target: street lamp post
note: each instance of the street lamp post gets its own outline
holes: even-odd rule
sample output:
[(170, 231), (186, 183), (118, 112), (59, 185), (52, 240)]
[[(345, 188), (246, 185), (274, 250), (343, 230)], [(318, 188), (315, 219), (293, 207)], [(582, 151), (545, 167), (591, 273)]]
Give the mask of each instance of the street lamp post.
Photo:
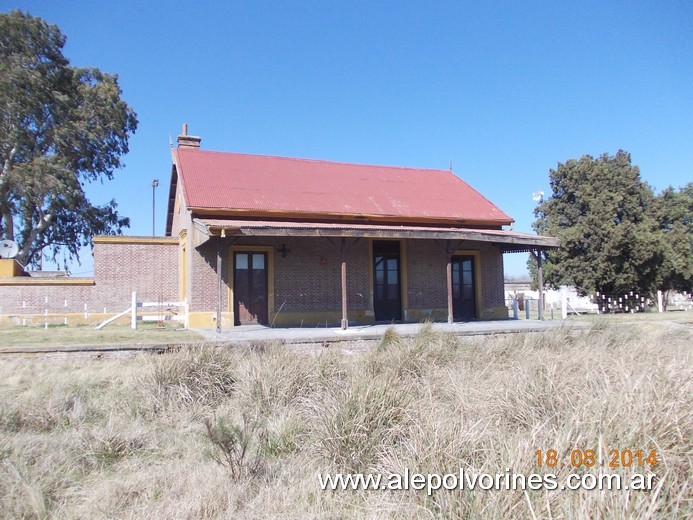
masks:
[(157, 178), (152, 181), (152, 236), (155, 236), (155, 191), (158, 186), (159, 182)]

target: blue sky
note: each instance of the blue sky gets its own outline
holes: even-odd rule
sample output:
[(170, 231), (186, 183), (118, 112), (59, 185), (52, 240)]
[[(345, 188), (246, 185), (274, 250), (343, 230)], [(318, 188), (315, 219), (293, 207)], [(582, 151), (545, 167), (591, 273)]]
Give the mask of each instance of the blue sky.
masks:
[[(454, 171), (517, 220), (514, 230), (531, 231), (534, 190), (549, 192), (548, 171), (569, 158), (628, 150), (645, 180), (659, 189), (693, 181), (693, 2), (379, 2), (367, 1), (147, 2), (115, 1), (2, 1), (2, 11), (19, 8), (59, 26), (68, 38), (64, 53), (76, 66), (94, 66), (119, 76), (124, 98), (138, 113), (139, 127), (116, 180), (88, 187), (91, 199), (100, 204), (115, 197), (121, 211), (133, 220), (127, 234), (151, 235), (151, 180), (157, 177), (157, 234), (163, 234), (170, 167), (169, 137), (175, 139), (185, 121), (193, 135), (200, 135), (205, 149), (413, 167), (448, 168), (451, 160)], [(506, 275), (524, 274), (526, 255), (505, 255)], [(72, 273), (88, 274), (94, 268), (88, 253)]]

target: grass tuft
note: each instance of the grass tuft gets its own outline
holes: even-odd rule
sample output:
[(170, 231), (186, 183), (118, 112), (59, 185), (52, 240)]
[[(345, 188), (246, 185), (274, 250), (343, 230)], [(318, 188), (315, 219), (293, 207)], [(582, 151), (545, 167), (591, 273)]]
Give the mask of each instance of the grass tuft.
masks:
[(153, 392), (161, 406), (178, 405), (190, 406), (195, 405), (214, 405), (230, 395), (236, 383), (233, 372), (236, 367), (236, 361), (228, 349), (222, 347), (202, 346), (188, 348), (172, 354), (164, 354), (156, 359), (153, 364), (152, 377)]
[(401, 438), (401, 426), (406, 423), (410, 397), (400, 393), (382, 380), (369, 380), (364, 378), (350, 384), (331, 387), (329, 392), (322, 396), (313, 398), (307, 420), (314, 419), (317, 436), (317, 447), (322, 463), (336, 471), (355, 472), (367, 471), (375, 466), (378, 458)]

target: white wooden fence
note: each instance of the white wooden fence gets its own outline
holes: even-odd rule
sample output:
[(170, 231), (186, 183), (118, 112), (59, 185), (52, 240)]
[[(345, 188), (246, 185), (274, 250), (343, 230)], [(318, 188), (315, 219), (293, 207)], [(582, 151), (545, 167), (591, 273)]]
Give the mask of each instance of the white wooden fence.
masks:
[(119, 313), (98, 325), (95, 329), (100, 329), (114, 321), (129, 314), (131, 318), (131, 328), (136, 330), (138, 321), (154, 321), (158, 322), (169, 321), (175, 321), (182, 322), (185, 329), (189, 329), (189, 307), (187, 298), (181, 302), (137, 302), (137, 292), (132, 292), (131, 306), (127, 309)]

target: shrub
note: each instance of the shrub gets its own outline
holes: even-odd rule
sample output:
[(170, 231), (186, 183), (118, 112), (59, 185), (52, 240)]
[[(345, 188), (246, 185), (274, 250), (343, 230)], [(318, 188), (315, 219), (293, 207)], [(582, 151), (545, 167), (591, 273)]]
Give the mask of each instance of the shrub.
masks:
[(240, 423), (236, 424), (228, 419), (221, 417), (213, 419), (207, 418), (204, 422), (207, 438), (211, 444), (210, 455), (213, 460), (227, 469), (232, 480), (237, 481), (248, 476), (253, 476), (260, 472), (263, 462), (261, 453), (261, 424), (256, 420), (252, 420), (244, 415)]

